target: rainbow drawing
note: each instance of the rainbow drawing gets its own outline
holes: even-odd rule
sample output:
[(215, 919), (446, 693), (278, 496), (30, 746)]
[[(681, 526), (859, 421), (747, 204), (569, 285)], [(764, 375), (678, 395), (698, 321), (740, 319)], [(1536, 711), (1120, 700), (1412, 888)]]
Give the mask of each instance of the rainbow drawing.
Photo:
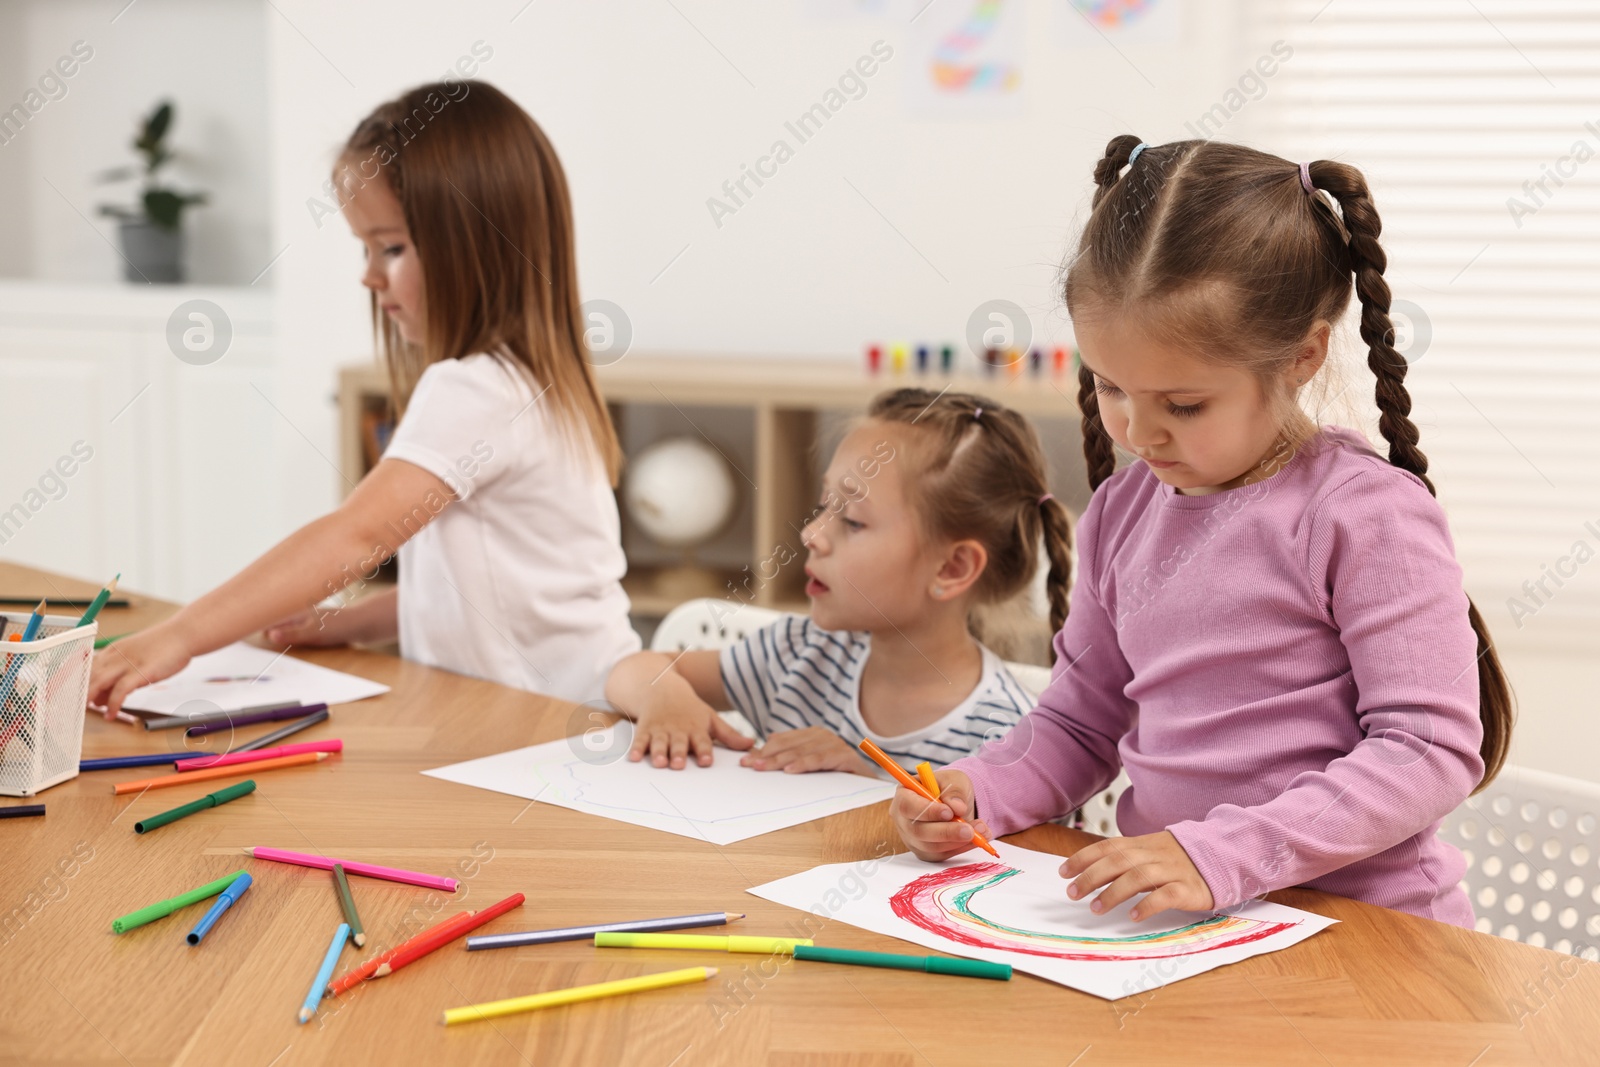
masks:
[(1070, 0), (1072, 7), (1093, 23), (1105, 28), (1119, 28), (1139, 19), (1150, 7), (1154, 6), (1155, 0)]
[(1015, 89), (1020, 81), (1020, 71), (1016, 66), (1004, 63), (975, 63), (962, 61), (964, 55), (975, 50), (996, 31), (1004, 0), (977, 0), (969, 17), (956, 29), (939, 42), (932, 55), (930, 69), (934, 85), (940, 90), (952, 92), (971, 92), (986, 91), (1009, 92)]
[(953, 867), (918, 877), (893, 894), (890, 903), (895, 915), (923, 929), (963, 945), (1075, 961), (1134, 961), (1192, 955), (1249, 944), (1292, 929), (1297, 923), (1254, 920), (1221, 913), (1175, 929), (1121, 937), (1076, 936), (1020, 929), (985, 919), (972, 908), (976, 896), (1021, 872), (1017, 869), (990, 861)]

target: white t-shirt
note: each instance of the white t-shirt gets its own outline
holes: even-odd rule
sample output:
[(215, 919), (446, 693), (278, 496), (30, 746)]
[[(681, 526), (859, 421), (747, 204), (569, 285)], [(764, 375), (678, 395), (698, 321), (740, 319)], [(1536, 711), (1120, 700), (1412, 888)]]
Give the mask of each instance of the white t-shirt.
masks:
[(425, 370), (384, 455), (428, 470), (452, 488), (456, 499), (402, 546), (399, 556), (399, 634), (402, 656), (424, 664), (578, 702), (603, 699), (604, 679), (618, 659), (641, 648), (628, 619), (630, 603), (620, 584), (626, 568), (614, 495), (585, 435), (581, 447), (568, 441), (547, 396), (537, 396), (523, 374), (488, 353), (435, 363)]
[(906, 770), (914, 772), (918, 762), (927, 761), (937, 768), (977, 750), (984, 742), (1005, 735), (1034, 704), (998, 656), (982, 645), (982, 673), (976, 688), (944, 717), (916, 731), (889, 738), (869, 730), (862, 716), (859, 701), (860, 678), (871, 651), (869, 632), (827, 631), (815, 625), (808, 616), (789, 615), (720, 651), (720, 668), (725, 691), (732, 705), (751, 723), (762, 740), (777, 732), (816, 726), (828, 728), (853, 746), (869, 737)]

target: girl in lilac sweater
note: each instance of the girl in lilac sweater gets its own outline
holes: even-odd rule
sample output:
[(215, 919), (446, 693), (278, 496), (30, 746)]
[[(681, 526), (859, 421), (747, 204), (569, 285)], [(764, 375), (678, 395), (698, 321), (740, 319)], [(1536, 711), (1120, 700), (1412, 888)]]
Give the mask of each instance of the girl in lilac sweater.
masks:
[[(1459, 852), (1435, 836), (1441, 818), (1495, 776), (1509, 746), (1512, 698), (1484, 624), (1470, 601), (1409, 411), (1405, 360), (1394, 348), (1379, 219), (1360, 171), (1335, 161), (1298, 165), (1240, 146), (1194, 140), (1150, 147), (1127, 135), (1112, 140), (1097, 167), (1094, 206), (1064, 289), (1081, 353), (1079, 399), (1093, 496), (1076, 529), (1081, 564), (1048, 690), (1013, 732), (939, 772), (943, 801), (931, 804), (902, 789), (892, 810), (899, 830), (917, 856), (936, 861), (968, 850), (975, 830), (1001, 836), (1073, 811), (1125, 768), (1131, 781), (1117, 805), (1120, 836), (1082, 848), (1061, 867), (1074, 900), (1103, 889), (1090, 907), (1103, 913), (1143, 893), (1128, 914), (1138, 920), (1167, 909), (1224, 910), (1275, 888), (1303, 885), (1466, 927), (1474, 923)], [(1300, 405), (1325, 362), (1332, 329), (1355, 290), (1388, 458), (1350, 429), (1317, 426)], [(1140, 460), (1116, 472), (1113, 443)]]

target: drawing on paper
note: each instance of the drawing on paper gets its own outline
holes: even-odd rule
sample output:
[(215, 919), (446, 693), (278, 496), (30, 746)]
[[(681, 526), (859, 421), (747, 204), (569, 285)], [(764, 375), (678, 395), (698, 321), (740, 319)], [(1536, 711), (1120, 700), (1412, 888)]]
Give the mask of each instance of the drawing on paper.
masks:
[(1017, 869), (989, 861), (948, 868), (918, 877), (893, 895), (889, 904), (897, 916), (934, 934), (965, 945), (1075, 961), (1134, 961), (1182, 956), (1242, 946), (1284, 932), (1297, 924), (1249, 919), (1227, 914), (1214, 915), (1178, 928), (1120, 937), (1086, 937), (1022, 929), (989, 920), (976, 910), (975, 897), (1021, 872)]
[(930, 62), (932, 81), (939, 90), (958, 93), (992, 92), (1009, 93), (1020, 83), (1020, 65), (1008, 59), (993, 61), (975, 61), (970, 57), (994, 37), (1000, 23), (1003, 0), (978, 0), (966, 20), (939, 41), (933, 51)]

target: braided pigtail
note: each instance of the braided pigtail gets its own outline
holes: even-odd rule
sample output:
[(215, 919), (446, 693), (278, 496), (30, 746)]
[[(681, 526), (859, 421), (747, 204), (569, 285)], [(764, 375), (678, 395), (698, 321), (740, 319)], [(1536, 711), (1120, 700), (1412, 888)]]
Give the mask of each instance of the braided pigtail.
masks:
[(1091, 490), (1097, 489), (1114, 472), (1116, 459), (1112, 440), (1102, 424), (1098, 409), (1098, 397), (1093, 374), (1088, 368), (1079, 365), (1079, 401), (1085, 461)]
[(1382, 225), (1364, 178), (1355, 167), (1321, 160), (1308, 167), (1314, 186), (1329, 191), (1339, 203), (1348, 240), (1349, 257), (1361, 306), (1360, 335), (1369, 347), (1368, 364), (1376, 378), (1376, 400), (1380, 413), (1379, 429), (1389, 446), (1389, 462), (1417, 476), (1436, 497), (1436, 490), (1427, 475), (1428, 459), (1418, 447), (1419, 431), (1409, 417), (1412, 402), (1404, 383), (1409, 364), (1393, 346), (1394, 330), (1390, 316), (1391, 292), (1383, 276), (1388, 260), (1378, 240)]
[[(1067, 619), (1069, 608), (1069, 587), (1073, 562), (1072, 555), (1073, 540), (1071, 523), (1066, 507), (1049, 495), (1039, 505), (1044, 550), (1049, 562), (1047, 581), (1047, 592), (1050, 608), (1050, 623), (1052, 632), (1059, 632)], [(1052, 661), (1055, 654), (1052, 645)]]
[[(1378, 241), (1382, 225), (1364, 178), (1356, 167), (1320, 160), (1308, 167), (1313, 186), (1331, 192), (1339, 204), (1348, 238), (1349, 256), (1361, 309), (1360, 334), (1369, 347), (1368, 363), (1377, 378), (1376, 399), (1380, 412), (1379, 430), (1389, 445), (1389, 462), (1417, 476), (1436, 497), (1436, 489), (1427, 475), (1428, 459), (1418, 446), (1420, 432), (1409, 418), (1412, 402), (1404, 383), (1408, 365), (1393, 345), (1394, 332), (1389, 313), (1392, 293), (1383, 277), (1387, 259)], [(1468, 596), (1468, 618), (1476, 637), (1480, 705), (1483, 739), (1479, 749), (1486, 771), (1474, 793), (1484, 790), (1500, 771), (1508, 754), (1515, 713), (1510, 687), (1482, 615)]]

